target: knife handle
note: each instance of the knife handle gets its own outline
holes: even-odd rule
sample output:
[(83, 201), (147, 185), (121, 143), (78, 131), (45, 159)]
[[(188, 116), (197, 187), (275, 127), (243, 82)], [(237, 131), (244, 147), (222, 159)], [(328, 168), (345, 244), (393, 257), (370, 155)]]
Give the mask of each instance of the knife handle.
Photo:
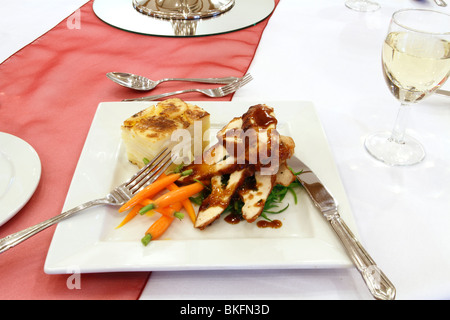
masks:
[(379, 300), (394, 300), (396, 295), (396, 290), (394, 286), (381, 270), (356, 238), (338, 213), (326, 217), (334, 230), (342, 242), (351, 259), (362, 276), (372, 295)]

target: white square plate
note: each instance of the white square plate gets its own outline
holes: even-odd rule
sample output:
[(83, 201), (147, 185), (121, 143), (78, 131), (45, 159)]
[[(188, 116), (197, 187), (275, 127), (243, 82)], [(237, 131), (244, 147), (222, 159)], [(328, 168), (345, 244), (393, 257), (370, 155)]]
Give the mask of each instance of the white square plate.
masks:
[[(353, 266), (338, 239), (326, 221), (313, 205), (303, 189), (298, 191), (299, 204), (295, 205), (291, 194), (284, 200), (291, 205), (286, 211), (274, 218), (282, 221), (283, 225), (280, 229), (262, 229), (245, 221), (233, 226), (220, 219), (203, 231), (194, 229), (190, 220), (175, 221), (163, 238), (152, 242), (145, 248), (140, 241), (150, 224), (158, 217), (139, 216), (120, 229), (115, 229), (125, 215), (119, 214), (116, 207), (106, 206), (92, 208), (58, 224), (45, 262), (45, 272), (50, 274), (139, 271), (254, 269), (309, 268), (341, 268)], [(146, 102), (106, 102), (99, 105), (73, 178), (64, 207), (67, 210), (87, 201), (102, 197), (131, 176), (137, 169), (127, 161), (124, 146), (121, 140), (120, 126), (126, 118), (156, 103)], [(313, 169), (340, 204), (340, 214), (352, 230), (357, 234), (354, 221), (348, 201), (323, 130), (312, 103), (299, 101), (286, 101), (256, 102), (241, 101), (237, 102), (191, 102), (203, 108), (211, 114), (211, 141), (215, 142), (215, 133), (235, 117), (243, 115), (251, 105), (264, 103), (274, 108), (279, 123), (277, 128), (281, 134), (291, 136), (297, 144), (295, 154)]]

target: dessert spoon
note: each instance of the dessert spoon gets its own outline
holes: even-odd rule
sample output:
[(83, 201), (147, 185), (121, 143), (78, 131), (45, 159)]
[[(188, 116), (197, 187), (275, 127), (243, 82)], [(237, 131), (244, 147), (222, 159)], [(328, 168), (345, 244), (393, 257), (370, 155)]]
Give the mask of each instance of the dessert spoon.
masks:
[(109, 79), (122, 86), (136, 90), (143, 91), (149, 91), (153, 89), (158, 85), (163, 82), (170, 81), (181, 81), (196, 82), (207, 83), (224, 84), (228, 84), (240, 79), (236, 77), (214, 78), (203, 78), (205, 79), (197, 78), (168, 78), (154, 81), (145, 77), (129, 73), (115, 72), (111, 72), (106, 74)]

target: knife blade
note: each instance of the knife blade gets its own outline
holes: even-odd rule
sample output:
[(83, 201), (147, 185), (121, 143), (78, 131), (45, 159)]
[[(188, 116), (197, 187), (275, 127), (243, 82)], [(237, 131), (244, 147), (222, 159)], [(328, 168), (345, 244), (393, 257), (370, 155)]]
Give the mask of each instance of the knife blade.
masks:
[(314, 172), (305, 164), (301, 160), (294, 156), (287, 162), (293, 171), (298, 173), (297, 178), (304, 188), (315, 205), (335, 231), (355, 266), (362, 276), (369, 290), (375, 299), (380, 300), (391, 300), (395, 299), (396, 293), (395, 287), (377, 265), (354, 235), (342, 218), (339, 213), (338, 204), (329, 191), (322, 183)]
[(438, 6), (445, 7), (447, 6), (446, 2), (443, 0), (434, 0), (434, 1)]

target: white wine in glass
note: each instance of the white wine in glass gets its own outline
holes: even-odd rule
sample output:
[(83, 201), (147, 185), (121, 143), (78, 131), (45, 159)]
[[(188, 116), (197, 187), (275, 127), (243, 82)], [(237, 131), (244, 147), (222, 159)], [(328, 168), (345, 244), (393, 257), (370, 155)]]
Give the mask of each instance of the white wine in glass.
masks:
[(380, 5), (378, 3), (367, 0), (347, 0), (345, 3), (346, 6), (351, 9), (357, 11), (364, 12), (368, 12), (375, 11), (379, 9), (380, 9)]
[(377, 133), (368, 137), (365, 142), (365, 147), (372, 156), (390, 165), (411, 165), (421, 162), (425, 156), (424, 148), (417, 140), (405, 134), (406, 124), (406, 115), (413, 104), (422, 100), (436, 91), (439, 87), (443, 85), (450, 75), (450, 15), (436, 11), (420, 9), (405, 9), (394, 13), (389, 28), (382, 50), (382, 62), (384, 77), (392, 94), (399, 100), (401, 104), (396, 123), (392, 132)]

